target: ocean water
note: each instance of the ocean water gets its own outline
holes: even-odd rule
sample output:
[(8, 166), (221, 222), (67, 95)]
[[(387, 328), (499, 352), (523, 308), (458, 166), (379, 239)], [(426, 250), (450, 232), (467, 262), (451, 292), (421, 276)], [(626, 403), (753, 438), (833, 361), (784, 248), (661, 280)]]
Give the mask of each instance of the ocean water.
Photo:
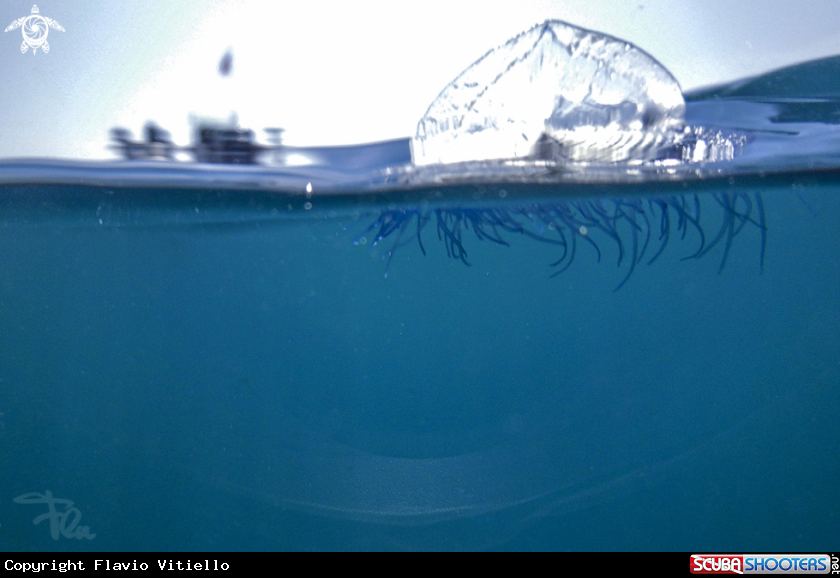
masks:
[[(414, 549), (820, 551), (836, 547), (840, 377), (840, 177), (836, 58), (689, 96), (689, 121), (749, 136), (743, 155), (730, 161), (617, 175), (607, 169), (521, 175), (489, 166), (461, 166), (461, 173), (374, 174), (357, 164), (345, 171), (242, 168), (8, 161), (0, 166), (0, 481), (0, 549), (25, 551)], [(402, 144), (374, 154), (392, 163)]]

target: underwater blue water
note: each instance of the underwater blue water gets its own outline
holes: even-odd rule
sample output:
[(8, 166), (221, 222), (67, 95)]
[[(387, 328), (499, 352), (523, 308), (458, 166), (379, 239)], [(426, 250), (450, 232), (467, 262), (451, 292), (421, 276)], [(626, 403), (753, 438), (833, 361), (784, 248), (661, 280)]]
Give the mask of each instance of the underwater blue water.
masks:
[[(536, 183), (483, 179), (389, 189), (380, 182), (319, 196), (257, 186), (246, 170), (174, 183), (142, 165), (120, 187), (119, 174), (99, 183), (19, 163), (0, 170), (0, 403), (0, 549), (29, 551), (136, 550), (463, 549), (821, 551), (838, 544), (837, 496), (840, 383), (840, 186), (834, 149), (818, 146), (836, 137), (838, 103), (827, 94), (788, 95), (773, 108), (788, 121), (752, 115), (760, 90), (747, 86), (696, 97), (706, 120), (725, 110), (717, 125), (767, 124), (805, 136), (789, 149), (759, 134), (764, 152), (728, 172), (611, 182), (606, 178)], [(48, 492), (60, 500), (54, 535), (42, 503), (26, 503)], [(577, 251), (559, 265), (558, 228)], [(650, 265), (663, 234), (662, 204), (670, 217), (666, 246)]]

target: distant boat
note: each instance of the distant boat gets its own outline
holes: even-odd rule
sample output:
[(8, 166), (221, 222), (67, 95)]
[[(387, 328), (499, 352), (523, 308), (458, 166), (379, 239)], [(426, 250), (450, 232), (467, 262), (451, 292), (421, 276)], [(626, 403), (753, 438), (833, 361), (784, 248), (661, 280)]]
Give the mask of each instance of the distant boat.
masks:
[(117, 143), (110, 146), (120, 151), (125, 159), (132, 160), (156, 160), (169, 161), (173, 160), (173, 154), (175, 147), (168, 132), (158, 127), (154, 122), (149, 122), (144, 126), (145, 141), (133, 141), (129, 130), (122, 128), (112, 128), (111, 133), (111, 139)]
[(192, 154), (197, 162), (229, 164), (256, 164), (256, 155), (266, 150), (275, 149), (282, 145), (270, 147), (261, 145), (255, 142), (254, 132), (249, 129), (243, 129), (231, 124), (211, 121), (201, 121), (194, 127), (193, 146), (179, 147), (172, 142), (169, 132), (162, 129), (152, 122), (147, 123), (144, 128), (145, 141), (133, 140), (131, 132), (124, 128), (114, 128), (110, 131), (113, 143), (110, 148), (116, 149), (126, 160), (150, 160), (173, 161), (175, 152), (183, 152)]
[[(379, 142), (340, 146), (299, 147), (284, 145), (282, 141), (283, 128), (264, 128), (270, 145), (256, 142), (254, 130), (239, 127), (234, 120), (222, 121), (198, 118), (193, 120), (192, 146), (182, 146), (173, 144), (169, 132), (162, 129), (153, 122), (147, 123), (144, 128), (145, 140), (134, 140), (130, 131), (120, 127), (111, 129), (112, 148), (127, 160), (176, 161), (176, 153), (189, 154), (196, 163), (249, 165), (264, 164), (271, 166), (329, 166), (334, 168), (354, 171), (378, 167), (400, 166), (412, 163), (411, 139), (405, 138)], [(260, 154), (265, 158), (260, 163)]]

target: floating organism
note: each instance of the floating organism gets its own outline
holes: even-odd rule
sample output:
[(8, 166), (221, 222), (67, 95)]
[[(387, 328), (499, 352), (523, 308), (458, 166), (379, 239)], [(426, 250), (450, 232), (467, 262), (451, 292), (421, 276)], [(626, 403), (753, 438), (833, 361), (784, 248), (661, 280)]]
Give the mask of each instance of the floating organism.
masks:
[[(603, 173), (618, 183), (675, 173), (694, 164), (731, 160), (744, 148), (746, 136), (686, 124), (686, 104), (678, 82), (656, 59), (626, 41), (557, 20), (547, 20), (488, 52), (444, 88), (418, 123), (411, 150), (419, 182), (439, 180), (493, 182), (494, 177), (528, 184), (527, 170), (533, 167), (549, 175), (573, 174), (581, 182)], [(686, 258), (697, 258), (723, 243), (720, 269), (725, 265), (733, 240), (749, 224), (761, 230), (761, 265), (763, 269), (766, 226), (760, 193), (722, 191), (711, 196), (724, 214), (718, 233), (708, 237), (701, 225), (699, 195), (556, 200), (515, 206), (423, 207), (383, 211), (364, 234), (375, 231), (373, 245), (389, 237), (396, 239), (387, 260), (406, 238), (415, 237), (424, 255), (423, 231), (432, 220), (439, 239), (443, 241), (448, 255), (469, 265), (465, 234), (470, 228), (477, 239), (507, 245), (514, 234), (557, 245), (560, 253), (553, 265), (559, 274), (573, 263), (579, 242), (592, 246), (600, 262), (601, 252), (598, 243), (605, 239), (617, 245), (619, 267), (625, 264), (628, 272), (618, 287), (625, 284), (640, 261), (653, 262), (660, 256), (676, 230), (682, 239), (692, 230), (698, 246)]]
[(651, 56), (629, 43), (601, 33), (580, 28), (558, 20), (547, 20), (487, 53), (444, 88), (419, 122), (414, 140), (414, 163), (420, 165), (501, 159), (540, 158), (573, 161), (599, 161), (612, 162), (658, 158), (668, 149), (680, 143), (685, 126), (685, 104), (679, 84), (671, 74)]

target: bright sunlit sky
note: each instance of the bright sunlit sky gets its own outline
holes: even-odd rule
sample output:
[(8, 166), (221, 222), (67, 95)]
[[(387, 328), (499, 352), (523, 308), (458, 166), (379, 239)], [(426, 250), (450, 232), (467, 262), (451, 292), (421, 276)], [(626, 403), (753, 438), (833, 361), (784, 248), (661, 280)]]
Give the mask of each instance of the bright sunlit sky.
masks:
[[(67, 31), (49, 30), (50, 53), (20, 54), (21, 29), (0, 34), (0, 98), (3, 118), (0, 124), (0, 157), (41, 156), (113, 158), (106, 148), (109, 128), (121, 125), (139, 134), (144, 123), (151, 119), (170, 131), (176, 143), (189, 144), (189, 114), (226, 118), (234, 110), (242, 126), (255, 129), (261, 139), (263, 127), (283, 127), (288, 145), (347, 144), (412, 136), (419, 119), (444, 86), (487, 51), (541, 21), (555, 18), (625, 39), (644, 49), (668, 68), (686, 90), (736, 79), (817, 57), (840, 54), (840, 1), (834, 0), (551, 0), (504, 2), (489, 0), (326, 1), (176, 0), (44, 0), (38, 3), (41, 15), (57, 20)], [(0, 29), (31, 12), (33, 0), (0, 0)], [(231, 76), (220, 77), (217, 65), (228, 47), (234, 52)]]

